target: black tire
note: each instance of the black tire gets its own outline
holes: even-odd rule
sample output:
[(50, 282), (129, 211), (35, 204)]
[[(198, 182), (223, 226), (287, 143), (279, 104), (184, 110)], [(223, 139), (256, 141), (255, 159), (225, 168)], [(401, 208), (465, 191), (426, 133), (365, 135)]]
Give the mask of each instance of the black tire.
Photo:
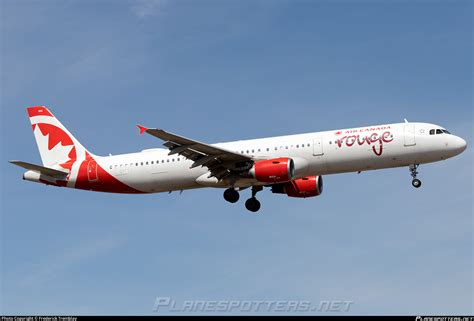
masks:
[(421, 187), (422, 184), (420, 180), (418, 179), (413, 179), (412, 182), (413, 187), (417, 188)]
[(246, 201), (245, 205), (247, 209), (248, 210), (252, 212), (256, 212), (260, 209), (261, 205), (259, 201), (254, 197), (251, 198), (250, 198)]
[(240, 195), (239, 194), (235, 189), (231, 188), (225, 190), (223, 195), (225, 200), (231, 203), (236, 203), (239, 199)]

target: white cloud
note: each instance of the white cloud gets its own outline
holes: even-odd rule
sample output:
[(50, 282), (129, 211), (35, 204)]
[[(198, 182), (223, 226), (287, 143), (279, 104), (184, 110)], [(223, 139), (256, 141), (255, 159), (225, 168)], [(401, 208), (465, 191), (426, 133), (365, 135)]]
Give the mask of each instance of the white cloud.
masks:
[(164, 4), (165, 6), (166, 0), (136, 0), (136, 2), (131, 8), (132, 12), (137, 16), (142, 19), (150, 17), (159, 15), (162, 11)]

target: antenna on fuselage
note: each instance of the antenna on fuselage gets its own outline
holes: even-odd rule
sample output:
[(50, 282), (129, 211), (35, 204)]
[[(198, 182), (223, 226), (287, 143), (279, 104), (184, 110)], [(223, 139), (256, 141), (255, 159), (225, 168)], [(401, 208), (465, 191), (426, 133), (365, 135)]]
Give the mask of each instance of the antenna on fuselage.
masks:
[(408, 123), (408, 121), (405, 117), (404, 119), (404, 122), (407, 123)]

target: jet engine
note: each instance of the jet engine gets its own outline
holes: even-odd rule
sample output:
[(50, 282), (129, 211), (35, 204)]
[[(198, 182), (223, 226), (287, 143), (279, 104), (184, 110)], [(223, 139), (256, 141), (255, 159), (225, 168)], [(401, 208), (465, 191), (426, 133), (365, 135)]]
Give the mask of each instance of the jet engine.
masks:
[(304, 198), (318, 196), (322, 193), (323, 189), (323, 181), (322, 176), (308, 176), (285, 183), (280, 184), (276, 184), (272, 186), (272, 193), (286, 194), (290, 197)]
[(264, 160), (255, 162), (253, 166), (250, 170), (250, 175), (257, 180), (261, 182), (270, 183), (276, 183), (287, 182), (291, 181), (294, 176), (295, 167), (292, 158), (274, 158), (276, 159)]

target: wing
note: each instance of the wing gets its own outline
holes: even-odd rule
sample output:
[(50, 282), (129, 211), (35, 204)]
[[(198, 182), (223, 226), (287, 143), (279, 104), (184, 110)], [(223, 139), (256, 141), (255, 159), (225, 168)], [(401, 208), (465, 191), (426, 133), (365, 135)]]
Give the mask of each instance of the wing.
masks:
[(159, 129), (150, 129), (137, 124), (141, 134), (146, 133), (165, 141), (164, 145), (170, 150), (169, 155), (177, 154), (195, 162), (191, 165), (191, 169), (200, 166), (204, 166), (208, 168), (210, 172), (209, 178), (214, 176), (218, 181), (248, 169), (252, 166), (253, 160), (250, 156), (244, 155), (218, 147), (196, 141)]

